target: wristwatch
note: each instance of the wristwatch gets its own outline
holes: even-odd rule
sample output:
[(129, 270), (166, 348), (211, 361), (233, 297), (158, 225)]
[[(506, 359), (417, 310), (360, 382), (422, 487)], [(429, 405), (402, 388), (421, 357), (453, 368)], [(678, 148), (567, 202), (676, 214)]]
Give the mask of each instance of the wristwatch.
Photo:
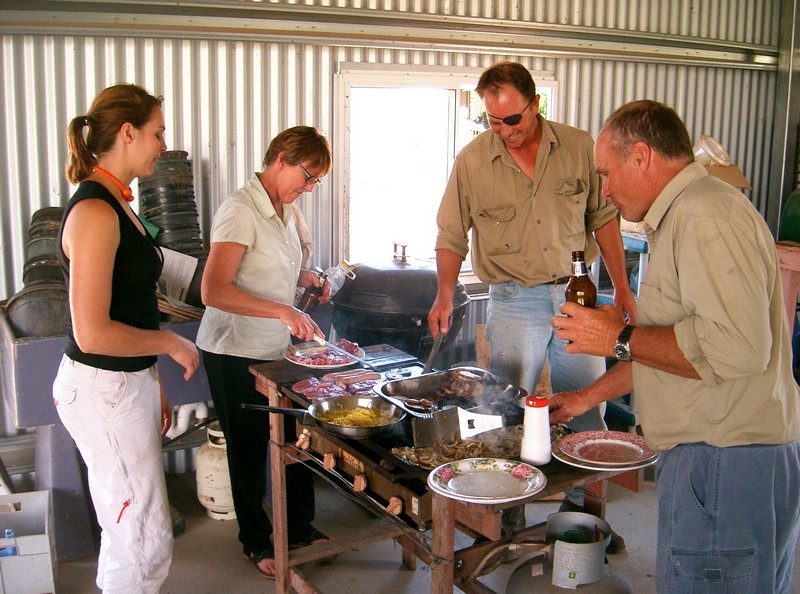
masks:
[(621, 332), (614, 347), (614, 353), (618, 361), (631, 362), (631, 354), (630, 339), (635, 326), (630, 325), (626, 325)]

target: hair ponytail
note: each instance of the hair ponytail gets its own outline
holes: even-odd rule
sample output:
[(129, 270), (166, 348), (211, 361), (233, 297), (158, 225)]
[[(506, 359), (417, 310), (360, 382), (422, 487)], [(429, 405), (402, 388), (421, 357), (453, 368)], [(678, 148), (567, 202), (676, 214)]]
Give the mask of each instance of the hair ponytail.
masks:
[(89, 149), (83, 135), (83, 130), (84, 126), (88, 126), (88, 116), (79, 116), (72, 119), (68, 127), (67, 134), (68, 157), (65, 169), (66, 177), (71, 183), (76, 184), (88, 177), (97, 161), (96, 158)]
[[(161, 107), (162, 97), (155, 97), (137, 85), (122, 83), (106, 88), (95, 97), (87, 115), (73, 118), (68, 126), (67, 133), (68, 156), (65, 171), (67, 179), (72, 183), (76, 184), (88, 177), (97, 161), (97, 156), (110, 151), (113, 147), (120, 129), (126, 122), (140, 130), (151, 118), (155, 109)], [(84, 126), (89, 127), (84, 140), (83, 130)]]

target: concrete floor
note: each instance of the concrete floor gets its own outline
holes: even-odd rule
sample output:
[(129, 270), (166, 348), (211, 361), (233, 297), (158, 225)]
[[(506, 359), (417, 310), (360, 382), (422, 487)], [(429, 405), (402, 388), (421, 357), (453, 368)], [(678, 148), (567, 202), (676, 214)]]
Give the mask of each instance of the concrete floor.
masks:
[[(250, 594), (275, 592), (273, 582), (260, 576), (244, 557), (237, 539), (237, 523), (232, 521), (210, 519), (196, 497), (196, 485), (193, 473), (167, 476), (171, 503), (184, 517), (186, 528), (175, 540), (174, 557), (169, 577), (161, 594), (217, 594), (221, 593)], [(418, 561), (416, 571), (411, 571), (401, 566), (401, 549), (391, 539), (340, 555), (333, 560), (306, 564), (301, 570), (324, 594), (376, 594), (421, 593), (430, 591), (430, 568)], [(607, 522), (626, 539), (627, 551), (608, 557), (611, 567), (625, 576), (637, 593), (655, 593), (654, 571), (657, 506), (655, 484), (648, 480), (638, 495), (610, 483)], [(321, 480), (317, 480), (317, 527), (332, 537), (346, 537), (350, 526), (359, 527), (380, 521)], [(86, 594), (99, 591), (94, 584), (96, 557), (59, 562), (57, 586), (59, 594)], [(480, 580), (499, 593), (505, 592), (509, 578), (516, 567), (525, 561), (525, 556), (518, 561), (504, 565)], [(544, 521), (547, 515), (558, 511), (558, 501), (545, 501), (526, 505), (528, 525)], [(468, 546), (472, 540), (457, 532), (457, 546)], [(800, 592), (800, 582), (796, 570), (793, 592)], [(794, 566), (800, 568), (800, 559)]]
[[(171, 503), (184, 516), (186, 531), (175, 539), (174, 558), (169, 577), (162, 590), (162, 594), (274, 593), (274, 583), (261, 577), (243, 556), (237, 538), (237, 522), (210, 519), (196, 497), (196, 485), (193, 473), (167, 476)], [(401, 548), (389, 539), (342, 555), (331, 561), (316, 562), (303, 566), (302, 572), (326, 594), (376, 594), (419, 593), (430, 591), (430, 570), (419, 561), (414, 572), (401, 567)], [(608, 558), (610, 564), (628, 578), (636, 592), (654, 592), (656, 496), (654, 483), (646, 481), (644, 490), (639, 495), (610, 484), (608, 522), (626, 539), (628, 551)], [(345, 537), (349, 526), (364, 526), (369, 523), (380, 521), (321, 480), (316, 482), (317, 496), (317, 527), (332, 537)], [(87, 558), (62, 562), (58, 565), (58, 593), (63, 594), (85, 594), (99, 591), (94, 585), (96, 558)], [(529, 525), (544, 521), (548, 514), (558, 511), (558, 501), (530, 503), (525, 511)], [(510, 575), (519, 562), (506, 564), (482, 579), (483, 583), (503, 593)], [(457, 546), (466, 546), (472, 541), (458, 532)]]

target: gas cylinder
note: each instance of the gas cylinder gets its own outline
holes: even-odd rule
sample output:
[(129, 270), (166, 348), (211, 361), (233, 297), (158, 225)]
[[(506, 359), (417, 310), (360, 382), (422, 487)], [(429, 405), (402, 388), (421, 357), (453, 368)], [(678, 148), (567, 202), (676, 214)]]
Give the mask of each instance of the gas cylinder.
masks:
[(209, 424), (207, 428), (207, 441), (198, 448), (195, 464), (196, 469), (197, 495), (200, 502), (206, 509), (209, 517), (220, 520), (230, 520), (236, 518), (233, 503), (227, 456), (226, 441), (218, 421)]

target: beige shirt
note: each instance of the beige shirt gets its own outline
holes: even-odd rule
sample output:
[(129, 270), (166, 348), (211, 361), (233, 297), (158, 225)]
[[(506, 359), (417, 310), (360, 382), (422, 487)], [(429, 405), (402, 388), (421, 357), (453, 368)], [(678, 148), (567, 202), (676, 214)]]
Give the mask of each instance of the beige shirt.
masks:
[[(548, 122), (538, 115), (542, 136), (535, 166), (535, 178), (532, 182), (520, 169), (506, 149), (500, 137), (491, 131), (484, 132), (462, 150), (455, 161), (437, 216), (438, 232), (436, 249), (446, 248), (465, 258), (471, 246), (473, 270), (482, 281), (490, 284), (511, 281), (530, 287), (571, 274), (571, 251), (585, 250), (588, 263), (597, 258), (599, 251), (592, 232), (616, 216), (617, 212), (612, 203), (600, 198), (600, 181), (594, 170), (592, 137), (586, 132), (563, 124)], [(471, 229), (471, 241), (467, 239)]]
[(702, 378), (698, 380), (685, 378), (633, 363), (635, 397), (646, 439), (655, 449), (669, 449), (678, 444), (702, 442), (721, 447), (749, 444), (783, 444), (800, 438), (800, 412), (798, 408), (798, 387), (792, 374), (792, 351), (773, 236), (759, 213), (741, 192), (708, 174), (704, 167), (695, 163), (684, 169), (665, 187), (644, 218), (651, 256), (638, 299), (637, 324), (674, 327), (679, 348)]
[[(301, 244), (294, 219), (295, 205), (284, 204), (284, 219), (279, 218), (264, 188), (256, 174), (241, 188), (226, 199), (215, 214), (211, 232), (211, 242), (234, 242), (247, 247), (233, 280), (234, 284), (242, 290), (262, 298), (286, 304), (293, 304), (302, 258)], [(284, 349), (290, 344), (290, 335), (286, 326), (277, 319), (232, 314), (209, 306), (204, 313), (197, 336), (197, 346), (205, 351), (263, 360), (274, 360), (282, 357)]]

